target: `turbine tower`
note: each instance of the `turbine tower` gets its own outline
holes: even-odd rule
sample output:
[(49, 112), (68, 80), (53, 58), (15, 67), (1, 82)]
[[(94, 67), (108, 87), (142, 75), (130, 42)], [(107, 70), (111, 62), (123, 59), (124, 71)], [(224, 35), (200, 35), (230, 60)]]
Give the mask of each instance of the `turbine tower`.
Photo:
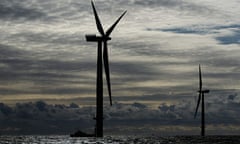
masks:
[(201, 99), (202, 99), (202, 105), (201, 109), (202, 107), (201, 116), (201, 136), (205, 136), (205, 116), (204, 101), (204, 95), (205, 93), (209, 93), (211, 91), (209, 90), (202, 90), (202, 82), (201, 67), (199, 63), (199, 89), (198, 91), (199, 95), (196, 109), (195, 113), (194, 118), (196, 118), (197, 114)]
[[(110, 102), (110, 105), (112, 105), (111, 89), (110, 76), (109, 67), (108, 50), (107, 45), (107, 41), (112, 39), (111, 38), (110, 35), (123, 16), (125, 15), (126, 11), (124, 12), (106, 32), (104, 32), (102, 25), (99, 18), (95, 7), (93, 1), (91, 1), (91, 3), (93, 10), (96, 22), (96, 24), (98, 31), (100, 34), (100, 36), (92, 35), (86, 35), (86, 41), (89, 42), (96, 42), (98, 43), (97, 56), (97, 68), (96, 97), (96, 128), (95, 133), (96, 137), (103, 137), (103, 73), (102, 66), (104, 62), (104, 65), (105, 71), (107, 84)], [(102, 46), (103, 44), (103, 48), (102, 50)]]

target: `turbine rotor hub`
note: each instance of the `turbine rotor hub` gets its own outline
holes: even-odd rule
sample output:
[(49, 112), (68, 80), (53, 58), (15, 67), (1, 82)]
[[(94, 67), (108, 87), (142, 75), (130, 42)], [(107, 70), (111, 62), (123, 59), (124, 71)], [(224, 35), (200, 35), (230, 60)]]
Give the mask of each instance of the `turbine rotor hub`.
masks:
[(106, 41), (111, 40), (111, 37), (107, 37), (103, 36), (102, 39), (103, 37), (103, 41)]

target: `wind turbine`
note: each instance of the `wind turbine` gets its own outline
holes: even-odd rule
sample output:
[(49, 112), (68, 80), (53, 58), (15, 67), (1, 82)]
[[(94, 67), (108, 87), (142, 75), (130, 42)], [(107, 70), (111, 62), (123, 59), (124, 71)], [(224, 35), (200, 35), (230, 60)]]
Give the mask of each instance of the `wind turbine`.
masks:
[[(105, 70), (107, 84), (110, 102), (110, 105), (112, 105), (111, 89), (110, 76), (109, 67), (108, 50), (107, 45), (107, 41), (111, 40), (111, 39), (110, 35), (123, 16), (125, 15), (126, 11), (123, 12), (123, 13), (113, 24), (105, 33), (99, 18), (95, 7), (93, 1), (91, 1), (91, 3), (93, 10), (96, 22), (96, 24), (98, 31), (100, 34), (100, 36), (92, 35), (86, 35), (86, 41), (89, 42), (96, 42), (98, 43), (97, 65), (97, 73), (96, 92), (96, 106), (96, 131), (95, 133), (96, 137), (102, 137), (103, 135), (103, 81), (102, 66), (104, 62), (104, 66)], [(102, 44), (103, 46), (103, 53), (102, 50)]]
[(201, 136), (205, 136), (205, 116), (204, 101), (204, 95), (205, 93), (209, 93), (211, 91), (209, 90), (202, 90), (202, 80), (201, 67), (199, 63), (199, 89), (198, 91), (199, 95), (196, 109), (195, 113), (194, 118), (196, 118), (197, 114), (201, 99), (202, 99), (202, 105), (201, 109), (202, 107), (201, 116)]

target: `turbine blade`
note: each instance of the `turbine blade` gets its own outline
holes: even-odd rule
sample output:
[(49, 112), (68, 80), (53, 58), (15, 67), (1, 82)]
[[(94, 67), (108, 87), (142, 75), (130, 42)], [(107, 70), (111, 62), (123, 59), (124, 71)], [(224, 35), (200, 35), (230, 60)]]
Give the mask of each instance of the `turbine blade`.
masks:
[(125, 15), (127, 11), (124, 11), (123, 13), (116, 21), (106, 32), (106, 36), (108, 37), (111, 33), (115, 27), (119, 22), (124, 15)]
[(201, 97), (201, 90), (199, 93), (198, 101), (196, 109), (194, 116), (195, 119), (196, 117), (200, 103)]
[(109, 65), (108, 54), (107, 41), (104, 41), (104, 46), (103, 57), (105, 70), (106, 78), (108, 89), (109, 96), (110, 104), (112, 107), (112, 102), (111, 89), (110, 76)]
[(199, 63), (199, 65), (199, 90), (202, 91), (202, 80), (201, 67)]
[(95, 7), (93, 1), (91, 1), (92, 6), (95, 18), (96, 21), (96, 25), (99, 32), (102, 36), (105, 35), (104, 32), (102, 25), (99, 18)]

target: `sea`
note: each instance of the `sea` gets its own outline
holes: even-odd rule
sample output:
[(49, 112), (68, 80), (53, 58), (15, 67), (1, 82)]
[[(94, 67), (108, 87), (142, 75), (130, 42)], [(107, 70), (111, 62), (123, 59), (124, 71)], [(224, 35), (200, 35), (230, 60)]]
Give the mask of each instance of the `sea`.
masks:
[(143, 137), (133, 136), (106, 136), (102, 138), (83, 138), (77, 137), (79, 138), (73, 138), (69, 136), (65, 135), (59, 135), (43, 136), (34, 135), (30, 136), (0, 136), (0, 143), (3, 144), (240, 144), (240, 136), (207, 136), (203, 137), (199, 136), (170, 136), (166, 137), (156, 136)]

